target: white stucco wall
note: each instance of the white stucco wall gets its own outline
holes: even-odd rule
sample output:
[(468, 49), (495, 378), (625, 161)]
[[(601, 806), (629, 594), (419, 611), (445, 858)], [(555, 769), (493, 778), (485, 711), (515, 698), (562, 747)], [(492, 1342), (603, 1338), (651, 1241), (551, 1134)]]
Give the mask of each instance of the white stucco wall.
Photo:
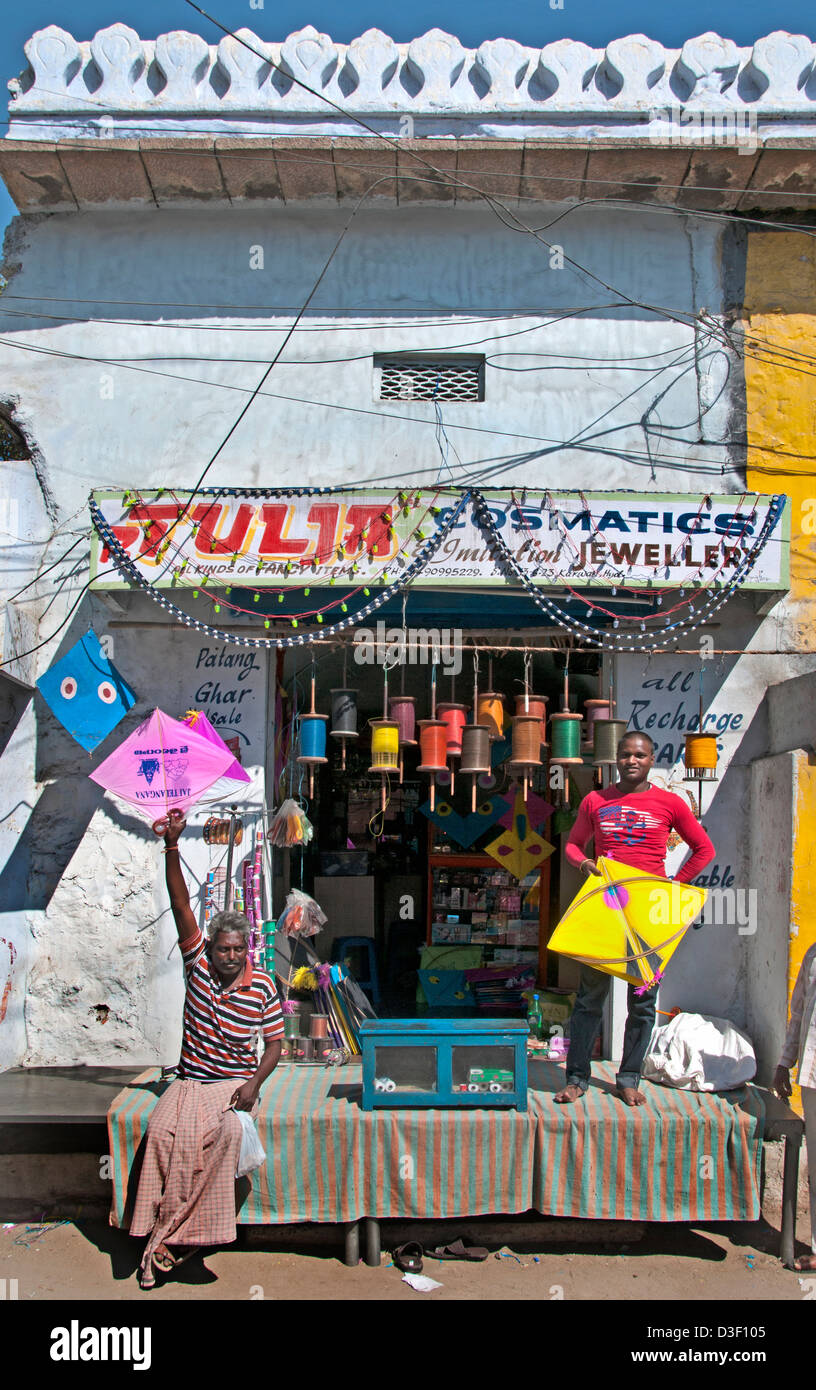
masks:
[[(719, 232), (713, 223), (630, 211), (578, 209), (546, 235), (612, 290), (568, 265), (551, 269), (551, 252), (533, 237), (508, 230), (481, 208), (409, 208), (358, 213), (301, 327), (219, 461), (218, 477), (242, 484), (331, 483), (435, 474), (440, 462), (432, 405), (375, 402), (371, 355), (379, 351), (470, 349), (489, 356), (485, 404), (446, 404), (443, 417), (463, 465), (519, 460), (502, 481), (529, 481), (532, 468), (540, 485), (597, 486), (602, 465), (604, 486), (644, 487), (650, 480), (641, 417), (660, 396), (653, 424), (670, 430), (657, 451), (674, 459), (696, 459), (700, 399), (705, 404), (706, 462), (724, 462), (730, 393), (722, 391), (729, 363), (720, 347), (695, 339), (686, 319), (703, 306), (717, 314), (722, 300)], [(21, 267), (0, 304), (0, 330), (8, 341), (75, 355), (70, 361), (0, 345), (0, 361), (6, 388), (23, 398), (44, 455), (59, 473), (60, 506), (70, 506), (94, 486), (192, 482), (256, 385), (350, 215), (328, 206), (54, 215), (27, 229)], [(622, 458), (570, 448), (547, 452), (584, 430)], [(663, 469), (657, 474), (663, 491), (686, 485)], [(66, 317), (67, 322), (14, 316), (29, 310)], [(246, 306), (233, 312), (214, 307), (184, 310), (178, 304)], [(619, 295), (664, 312), (620, 306)], [(639, 463), (623, 463), (625, 451), (634, 451)]]

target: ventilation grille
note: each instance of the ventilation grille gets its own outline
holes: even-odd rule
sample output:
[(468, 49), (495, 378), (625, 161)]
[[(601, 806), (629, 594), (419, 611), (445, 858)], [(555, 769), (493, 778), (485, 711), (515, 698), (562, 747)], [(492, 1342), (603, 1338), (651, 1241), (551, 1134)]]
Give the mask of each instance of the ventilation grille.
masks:
[(395, 401), (434, 400), (441, 402), (476, 402), (484, 400), (484, 383), (483, 360), (420, 359), (390, 358), (379, 361), (379, 399)]

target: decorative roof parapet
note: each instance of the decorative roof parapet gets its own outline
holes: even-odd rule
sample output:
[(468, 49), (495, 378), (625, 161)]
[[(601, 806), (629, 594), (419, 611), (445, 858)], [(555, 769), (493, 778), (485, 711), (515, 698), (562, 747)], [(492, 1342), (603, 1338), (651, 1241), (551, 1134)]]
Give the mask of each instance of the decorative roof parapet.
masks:
[(642, 35), (623, 36), (599, 50), (565, 38), (535, 49), (501, 37), (467, 50), (456, 38), (436, 28), (404, 45), (373, 28), (346, 46), (308, 26), (278, 43), (267, 43), (245, 28), (238, 35), (254, 52), (230, 35), (213, 47), (198, 35), (177, 31), (146, 41), (119, 22), (84, 43), (54, 25), (35, 33), (24, 46), (29, 66), (10, 84), (10, 137), (22, 139), (174, 132), (182, 127), (191, 132), (364, 134), (354, 117), (374, 123), (377, 129), (405, 134), (405, 117), (419, 123), (415, 134), (526, 137), (590, 126), (600, 135), (654, 140), (654, 128), (676, 109), (727, 117), (728, 113), (747, 113), (759, 123), (760, 139), (779, 130), (811, 137), (816, 129), (816, 44), (805, 36), (776, 31), (744, 49), (712, 32), (687, 40), (681, 49), (669, 49)]

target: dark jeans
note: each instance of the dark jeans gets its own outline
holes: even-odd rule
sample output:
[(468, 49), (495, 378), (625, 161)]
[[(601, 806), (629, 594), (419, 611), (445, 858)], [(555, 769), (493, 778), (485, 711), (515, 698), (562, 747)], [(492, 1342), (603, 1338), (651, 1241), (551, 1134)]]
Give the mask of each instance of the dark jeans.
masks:
[[(591, 1052), (600, 1028), (602, 1014), (612, 979), (609, 975), (582, 964), (580, 986), (570, 1022), (570, 1041), (566, 1067), (567, 1083), (586, 1091), (591, 1073)], [(629, 984), (628, 989), (628, 1008), (621, 1061), (617, 1076), (618, 1087), (638, 1087), (641, 1069), (655, 1022), (656, 992), (653, 987), (640, 996), (636, 994), (636, 986)]]

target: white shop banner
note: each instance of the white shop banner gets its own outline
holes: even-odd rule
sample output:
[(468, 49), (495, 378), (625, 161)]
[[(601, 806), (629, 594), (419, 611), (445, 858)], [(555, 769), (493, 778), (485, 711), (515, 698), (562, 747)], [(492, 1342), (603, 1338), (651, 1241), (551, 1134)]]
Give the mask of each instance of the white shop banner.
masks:
[[(367, 490), (298, 496), (268, 491), (200, 495), (164, 490), (157, 493), (99, 492), (93, 499), (103, 526), (94, 532), (91, 571), (96, 588), (124, 588), (135, 575), (157, 587), (197, 586), (206, 577), (211, 584), (250, 587), (390, 583), (439, 535), (414, 583), (427, 586), (504, 584), (491, 536), (475, 517), (478, 499), (450, 489), (424, 489), (401, 493)], [(742, 585), (747, 589), (785, 589), (788, 585), (789, 508), (785, 506), (767, 535), (774, 499), (756, 494), (713, 496), (667, 494), (519, 492), (483, 490), (493, 529), (517, 565), (539, 586), (668, 587), (716, 580), (725, 583), (758, 551)], [(106, 527), (118, 546), (107, 545)]]

